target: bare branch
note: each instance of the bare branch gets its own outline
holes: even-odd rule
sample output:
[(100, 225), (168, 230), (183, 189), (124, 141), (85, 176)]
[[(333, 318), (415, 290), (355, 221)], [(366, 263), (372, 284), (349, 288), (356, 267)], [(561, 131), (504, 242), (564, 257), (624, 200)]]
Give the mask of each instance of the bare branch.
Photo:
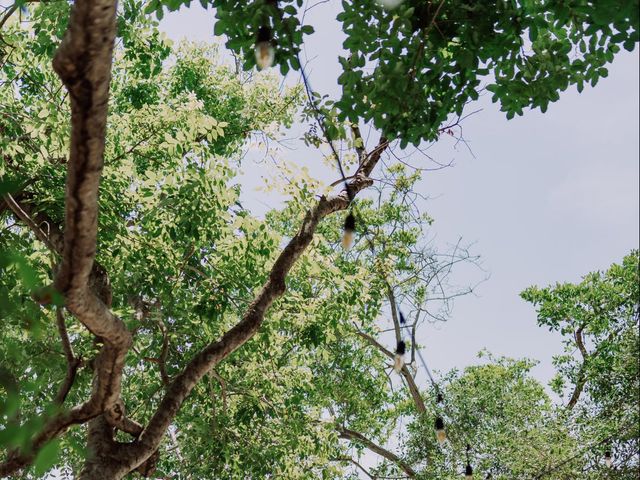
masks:
[(358, 432), (342, 427), (337, 427), (340, 438), (358, 442), (373, 452), (385, 458), (399, 467), (411, 478), (416, 478), (416, 473), (409, 464), (403, 461), (400, 457), (371, 441)]
[(16, 11), (18, 7), (18, 5), (16, 2), (13, 6), (9, 7), (9, 8), (0, 19), (0, 29), (2, 29), (4, 25), (11, 16)]
[(32, 230), (38, 239), (44, 243), (51, 251), (58, 251), (50, 240), (48, 235), (34, 221), (30, 216), (12, 196), (11, 194), (5, 194), (3, 197), (6, 203), (16, 216)]
[(340, 458), (335, 458), (330, 460), (337, 462), (349, 462), (356, 466), (357, 467), (369, 478), (373, 480), (377, 479), (376, 478), (358, 462), (354, 459), (351, 457), (338, 457)]

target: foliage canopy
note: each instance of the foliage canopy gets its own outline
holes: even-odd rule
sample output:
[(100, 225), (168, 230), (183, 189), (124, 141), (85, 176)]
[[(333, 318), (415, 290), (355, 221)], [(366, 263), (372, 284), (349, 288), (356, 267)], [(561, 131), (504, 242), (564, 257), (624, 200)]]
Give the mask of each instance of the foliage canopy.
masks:
[[(616, 448), (615, 471), (630, 478), (637, 472), (638, 418), (627, 393), (638, 393), (638, 252), (604, 274), (591, 274), (581, 284), (529, 289), (522, 296), (539, 308), (539, 324), (556, 330), (583, 354), (579, 360), (568, 354), (558, 358), (557, 393), (566, 387), (574, 391), (566, 406), (556, 405), (529, 372), (534, 362), (488, 357), (486, 364), (444, 374), (437, 384), (417, 385), (415, 376), (421, 356), (415, 333), (423, 324), (447, 320), (453, 297), (470, 292), (450, 276), (456, 263), (477, 261), (462, 244), (442, 253), (427, 240), (432, 219), (417, 207), (419, 174), (392, 160), (392, 140), (403, 146), (437, 138), (445, 121), (478, 96), (483, 80), (510, 117), (529, 106), (543, 109), (570, 85), (596, 84), (621, 46), (631, 50), (637, 41), (638, 11), (634, 2), (404, 2), (390, 11), (371, 1), (343, 2), (338, 18), (346, 35), (341, 98), (332, 101), (299, 87), (281, 89), (276, 76), (235, 71), (221, 64), (216, 47), (187, 44), (176, 46), (164, 38), (148, 14), (181, 7), (182, 1), (158, 2), (80, 0), (72, 7), (65, 1), (10, 5), (0, 16), (0, 298), (2, 329), (0, 340), (0, 476), (41, 477), (55, 465), (59, 472), (79, 478), (119, 479), (135, 471), (144, 476), (199, 478), (350, 478), (358, 468), (370, 476), (458, 478), (466, 460), (494, 478), (575, 478), (581, 472), (594, 479), (610, 478), (601, 461), (603, 448)], [(275, 139), (301, 112), (318, 120), (322, 133), (308, 143), (320, 147), (341, 139), (352, 152), (355, 172), (342, 191), (324, 189), (303, 170), (284, 187), (286, 206), (257, 219), (240, 202), (239, 168), (252, 138)], [(251, 70), (257, 29), (271, 26), (281, 73), (300, 68), (298, 49), (314, 28), (304, 24), (301, 1), (215, 1), (216, 30)], [(332, 214), (350, 208), (358, 215), (357, 242), (349, 253), (339, 249), (342, 221)], [(435, 415), (446, 419), (449, 442), (438, 446), (432, 429)], [(407, 363), (392, 374), (395, 344), (407, 341)], [(358, 128), (369, 123), (381, 132), (377, 145), (366, 145)], [(381, 462), (365, 468), (360, 458), (365, 449), (379, 455)], [(353, 205), (352, 198), (366, 188), (370, 194)]]

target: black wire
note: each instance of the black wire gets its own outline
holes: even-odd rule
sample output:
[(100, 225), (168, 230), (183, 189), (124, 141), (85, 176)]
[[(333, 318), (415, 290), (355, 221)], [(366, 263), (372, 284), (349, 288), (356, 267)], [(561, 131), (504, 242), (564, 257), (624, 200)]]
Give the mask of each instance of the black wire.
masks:
[(342, 181), (345, 185), (345, 189), (350, 203), (351, 204), (354, 198), (354, 194), (352, 188), (348, 185), (346, 176), (339, 156), (333, 144), (333, 142), (324, 123), (324, 116), (313, 99), (311, 86), (298, 52), (296, 52), (296, 58), (300, 67), (301, 75), (305, 89), (306, 94), (310, 104), (314, 111), (316, 121), (329, 145), (335, 158)]
[[(329, 134), (324, 121), (324, 116), (313, 99), (311, 86), (303, 65), (301, 61), (299, 51), (297, 51), (292, 47), (295, 52), (295, 57), (298, 63), (298, 64), (308, 100), (314, 112), (314, 116), (325, 138), (329, 144), (331, 150), (335, 158), (341, 178), (341, 182), (344, 183), (350, 207), (352, 205), (355, 195), (351, 186), (347, 183), (347, 179), (339, 156), (333, 144), (333, 140)], [(282, 21), (282, 12), (277, 4), (277, 0), (273, 1), (276, 12), (280, 15)], [(293, 36), (289, 26), (288, 29), (288, 34), (291, 39)]]

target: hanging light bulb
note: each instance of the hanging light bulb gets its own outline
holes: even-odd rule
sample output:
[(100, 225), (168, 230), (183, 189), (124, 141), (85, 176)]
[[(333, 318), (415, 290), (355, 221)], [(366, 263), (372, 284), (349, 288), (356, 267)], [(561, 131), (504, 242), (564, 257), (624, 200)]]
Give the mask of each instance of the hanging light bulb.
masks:
[(273, 44), (271, 28), (262, 25), (259, 29), (256, 41), (255, 48), (256, 64), (260, 70), (271, 67), (273, 65), (275, 57), (275, 50)]
[(406, 345), (404, 341), (400, 340), (397, 345), (394, 358), (394, 369), (397, 374), (402, 370), (404, 363), (404, 357), (406, 350)]
[(610, 450), (607, 450), (604, 455), (604, 457), (605, 465), (609, 468), (611, 468), (613, 462), (612, 459), (612, 455)]
[(403, 1), (404, 0), (377, 0), (377, 4), (378, 3), (384, 8), (388, 10), (391, 10), (399, 6)]
[(350, 212), (346, 218), (345, 217), (343, 236), (342, 241), (342, 245), (343, 249), (348, 250), (352, 245), (355, 232), (355, 219), (354, 214)]
[(436, 434), (437, 441), (438, 441), (441, 446), (446, 440), (446, 433), (444, 427), (444, 422), (442, 418), (441, 417), (437, 417), (435, 422)]
[(437, 404), (441, 404), (443, 402), (443, 398), (442, 394), (438, 391), (436, 401)]
[(406, 324), (406, 320), (402, 312), (403, 311), (399, 311), (399, 315), (400, 319), (399, 320), (401, 325), (402, 325)]
[(472, 480), (473, 478), (473, 470), (470, 464), (468, 462), (465, 469), (465, 479), (468, 480)]

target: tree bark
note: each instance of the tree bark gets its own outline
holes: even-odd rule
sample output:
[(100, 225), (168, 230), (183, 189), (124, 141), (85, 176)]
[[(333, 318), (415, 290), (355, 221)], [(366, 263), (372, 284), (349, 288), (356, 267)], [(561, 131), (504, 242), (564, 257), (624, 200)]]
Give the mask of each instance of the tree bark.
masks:
[(571, 410), (574, 408), (578, 401), (584, 388), (586, 381), (586, 365), (589, 355), (584, 344), (583, 335), (583, 327), (581, 326), (576, 331), (574, 335), (578, 349), (583, 359), (578, 372), (578, 377), (573, 392), (567, 405), (567, 409)]

